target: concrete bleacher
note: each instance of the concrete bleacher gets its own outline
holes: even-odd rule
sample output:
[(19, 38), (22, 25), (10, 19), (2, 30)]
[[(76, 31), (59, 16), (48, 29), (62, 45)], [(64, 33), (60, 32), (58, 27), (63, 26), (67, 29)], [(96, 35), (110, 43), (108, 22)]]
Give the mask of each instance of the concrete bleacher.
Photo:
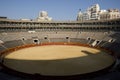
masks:
[(104, 46), (105, 47), (113, 51), (117, 57), (120, 57), (120, 43), (112, 42), (114, 43), (110, 43)]
[(0, 45), (0, 52), (4, 51), (6, 48), (4, 48), (4, 47)]
[(23, 45), (23, 42), (20, 40), (14, 40), (12, 41), (6, 41), (4, 44), (5, 47), (10, 48), (11, 48)]
[[(102, 45), (103, 47), (108, 45), (110, 43), (108, 42), (110, 39), (114, 39), (118, 42), (120, 41), (118, 37), (120, 37), (119, 34), (120, 33), (110, 32), (91, 32), (87, 31), (89, 32), (81, 31), (82, 32), (76, 31), (77, 32), (73, 31), (41, 31), (31, 32), (25, 31), (27, 32), (23, 31), (24, 32), (20, 31), (22, 32), (4, 32), (0, 33), (0, 40), (4, 41), (5, 43), (6, 41), (5, 46), (9, 47), (8, 48), (13, 46), (16, 47), (16, 46), (24, 44), (30, 44), (34, 43), (34, 38), (39, 39), (40, 42), (78, 42), (86, 44), (91, 44), (96, 40), (101, 41), (99, 45)], [(17, 43), (10, 43), (10, 41), (15, 41), (13, 40), (17, 40), (19, 44), (17, 45)], [(66, 39), (67, 36), (70, 39)], [(87, 38), (90, 38), (90, 40), (87, 40)], [(46, 38), (48, 39), (45, 39)], [(107, 42), (104, 42), (105, 41)]]
[[(6, 41), (5, 46), (8, 46), (8, 48), (12, 46), (9, 45), (13, 45), (9, 42), (11, 41), (18, 40), (20, 44), (19, 45), (26, 44), (30, 44), (35, 42), (33, 41), (36, 36), (36, 39), (40, 39), (40, 42), (79, 42), (87, 44), (92, 44), (94, 41), (95, 40), (101, 41), (102, 42), (98, 45), (102, 45), (103, 47), (108, 45), (109, 43), (108, 41), (111, 39), (115, 39), (119, 44), (120, 42), (120, 38), (119, 38), (120, 36), (119, 35), (120, 33), (110, 32), (88, 32), (80, 31), (82, 32), (76, 31), (77, 32), (73, 31), (43, 31), (39, 32), (37, 31), (33, 33), (31, 33), (27, 31), (25, 32), (26, 31), (22, 32), (23, 31), (19, 32), (6, 32), (0, 33), (0, 40), (4, 41), (5, 43)], [(18, 43), (14, 43), (13, 46), (19, 46), (15, 44), (17, 44)], [(70, 39), (66, 39), (67, 36)], [(87, 38), (90, 38), (90, 40), (87, 40)], [(23, 39), (24, 37), (24, 41)], [(45, 39), (46, 38), (48, 39)], [(105, 41), (107, 42), (104, 42)]]
[(24, 39), (26, 40), (20, 40), (24, 43), (22, 44), (33, 44), (33, 40), (31, 39)]
[(50, 38), (50, 42), (66, 42), (64, 43), (69, 42), (69, 40), (64, 38)]
[(1, 33), (0, 38), (2, 41), (8, 41), (19, 40), (20, 38), (19, 33), (17, 32), (3, 32), (5, 33)]
[(88, 43), (88, 40), (86, 39), (82, 39), (74, 38), (70, 38), (70, 42), (74, 42), (86, 44)]

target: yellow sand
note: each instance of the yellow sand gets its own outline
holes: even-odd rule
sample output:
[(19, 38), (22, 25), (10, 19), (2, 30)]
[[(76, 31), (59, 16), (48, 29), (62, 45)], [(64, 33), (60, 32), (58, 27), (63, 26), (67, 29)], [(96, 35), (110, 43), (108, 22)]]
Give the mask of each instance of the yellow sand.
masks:
[(104, 52), (97, 49), (90, 48), (86, 47), (78, 46), (58, 45), (47, 45), (49, 46), (44, 46), (32, 47), (19, 50), (11, 53), (5, 56), (4, 63), (4, 64), (12, 69), (22, 72), (29, 73), (31, 74), (38, 73), (42, 75), (55, 75), (59, 76), (70, 75), (82, 74), (97, 71), (103, 69), (111, 65), (114, 61), (114, 60), (111, 56)]

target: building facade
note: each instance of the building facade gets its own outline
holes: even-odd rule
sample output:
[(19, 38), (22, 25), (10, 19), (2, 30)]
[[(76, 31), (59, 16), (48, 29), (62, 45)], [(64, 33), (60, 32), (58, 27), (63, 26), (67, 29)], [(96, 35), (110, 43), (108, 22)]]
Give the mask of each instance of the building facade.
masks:
[(120, 18), (120, 11), (117, 9), (110, 9), (103, 11), (101, 9), (100, 14), (100, 19), (102, 20), (113, 19)]
[(93, 5), (90, 7), (84, 12), (79, 11), (78, 15), (77, 16), (77, 21), (81, 21), (90, 20), (104, 20), (113, 19), (120, 18), (120, 11), (117, 9), (111, 9), (105, 10), (101, 10), (99, 4), (94, 4), (96, 5)]

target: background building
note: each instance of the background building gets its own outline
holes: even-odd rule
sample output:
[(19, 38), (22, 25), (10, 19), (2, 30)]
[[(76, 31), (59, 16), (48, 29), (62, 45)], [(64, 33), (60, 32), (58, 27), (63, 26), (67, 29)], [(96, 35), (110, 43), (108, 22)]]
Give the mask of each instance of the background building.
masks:
[(120, 11), (117, 9), (109, 9), (107, 10), (103, 10), (105, 11), (101, 10), (100, 13), (100, 19), (102, 20), (113, 19), (120, 18)]
[(120, 18), (120, 11), (117, 9), (111, 9), (105, 10), (101, 10), (99, 4), (94, 4), (96, 5), (93, 5), (90, 7), (84, 12), (82, 13), (80, 10), (77, 16), (77, 21), (91, 20), (102, 20), (113, 19)]
[(52, 19), (53, 18), (49, 17), (47, 12), (45, 11), (41, 11), (39, 14), (38, 19), (37, 17), (37, 21), (51, 21)]

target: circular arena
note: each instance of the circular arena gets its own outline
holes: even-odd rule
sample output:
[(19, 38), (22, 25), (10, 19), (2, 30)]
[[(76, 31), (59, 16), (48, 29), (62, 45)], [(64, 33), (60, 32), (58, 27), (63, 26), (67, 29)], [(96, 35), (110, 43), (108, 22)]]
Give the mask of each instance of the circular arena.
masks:
[(88, 45), (73, 43), (44, 43), (42, 44), (36, 44), (20, 46), (16, 48), (13, 48), (3, 52), (1, 58), (2, 56), (2, 66), (12, 72), (14, 72), (18, 74), (21, 73), (22, 75), (26, 75), (35, 76), (36, 74), (43, 77), (43, 78), (47, 77), (51, 77), (48, 79), (54, 78), (54, 77), (58, 79), (62, 77), (63, 78), (69, 79), (72, 76), (73, 79), (76, 79), (82, 75), (82, 76), (86, 76), (89, 74), (94, 74), (103, 73), (113, 66), (115, 62), (115, 58), (112, 56), (110, 51), (101, 48), (93, 47), (92, 47)]
[(71, 22), (57, 22), (51, 21), (53, 22), (45, 22), (25, 21), (21, 21), (5, 19), (0, 19), (0, 71), (1, 69), (0, 74), (7, 76), (9, 76), (4, 74), (8, 74), (14, 77), (16, 77), (21, 76), (19, 78), (23, 77), (27, 77), (28, 79), (39, 80), (77, 80), (86, 78), (89, 79), (97, 77), (99, 75), (100, 77), (106, 74), (110, 74), (114, 72), (118, 69), (120, 68), (116, 66), (119, 65), (120, 51), (120, 26), (119, 28), (120, 23), (120, 19), (109, 20), (101, 21), (91, 21), (79, 22), (75, 21)]
[[(64, 45), (46, 45), (48, 46), (33, 47), (22, 49), (11, 53), (6, 55), (4, 58), (3, 64), (8, 67), (17, 71), (23, 72), (26, 73), (33, 74), (37, 73), (43, 75), (63, 76), (76, 75), (80, 74), (84, 74), (101, 70), (110, 66), (114, 63), (114, 59), (107, 53), (103, 51), (96, 49), (88, 47)], [(89, 65), (89, 69), (88, 67)]]

